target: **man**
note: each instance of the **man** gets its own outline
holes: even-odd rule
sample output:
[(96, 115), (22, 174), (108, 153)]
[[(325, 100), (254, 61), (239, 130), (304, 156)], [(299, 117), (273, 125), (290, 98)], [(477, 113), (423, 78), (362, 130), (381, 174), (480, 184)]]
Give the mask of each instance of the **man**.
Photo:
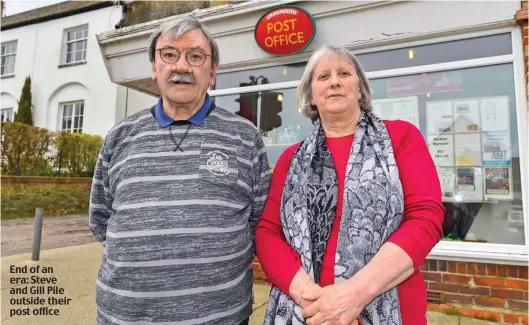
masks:
[(266, 200), (270, 179), (269, 167), (262, 139), (252, 123), (215, 105), (207, 94), (208, 87), (214, 85), (219, 62), (218, 46), (204, 26), (194, 18), (163, 24), (150, 38), (149, 53), (152, 66), (152, 79), (158, 83), (161, 94), (157, 105), (125, 119), (112, 128), (105, 140), (98, 159), (92, 187), (90, 210), (90, 226), (94, 235), (105, 247), (96, 287), (97, 321), (99, 325), (118, 324), (247, 324), (252, 310), (252, 268), (254, 229)]

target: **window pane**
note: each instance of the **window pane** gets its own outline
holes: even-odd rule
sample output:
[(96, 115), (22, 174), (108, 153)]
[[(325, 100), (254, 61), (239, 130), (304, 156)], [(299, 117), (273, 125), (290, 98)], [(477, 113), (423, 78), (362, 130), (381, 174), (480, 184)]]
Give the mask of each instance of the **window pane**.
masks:
[(82, 39), (83, 37), (83, 30), (81, 29), (82, 30), (77, 30), (75, 34), (75, 39)]
[(74, 32), (72, 31), (68, 32), (67, 33), (67, 41), (70, 41), (74, 39)]
[(14, 55), (10, 55), (10, 56), (5, 57), (5, 65), (4, 74), (10, 74), (14, 73), (15, 61), (15, 57)]
[(84, 28), (83, 31), (83, 38), (87, 38), (88, 34), (88, 28)]
[(7, 45), (2, 45), (1, 48), (1, 54), (3, 55), (5, 52), (7, 48)]
[(79, 121), (79, 129), (82, 130), (83, 124), (83, 116), (80, 116)]
[(83, 115), (84, 111), (84, 103), (80, 103), (79, 106), (79, 115)]
[(74, 123), (73, 127), (76, 128), (80, 127), (79, 126), (79, 117), (77, 116), (75, 117), (74, 118)]
[(522, 202), (521, 167), (517, 124), (514, 80), (512, 63), (491, 66), (372, 80), (374, 112), (385, 119), (403, 119), (412, 122), (421, 130), (437, 168), (442, 187), (444, 205), (446, 209), (443, 231), (445, 240), (458, 240), (510, 244), (525, 244)]
[(306, 62), (264, 68), (217, 74), (215, 86), (211, 89), (221, 89), (241, 87), (250, 85), (282, 82), (299, 80), (300, 79), (305, 68)]
[(71, 63), (73, 60), (72, 61), (73, 53), (67, 53), (66, 62), (67, 63)]
[(270, 166), (274, 166), (282, 152), (290, 145), (300, 141), (308, 135), (312, 131), (313, 126), (310, 120), (302, 115), (298, 110), (296, 102), (296, 89), (293, 88), (256, 93), (249, 93), (237, 95), (219, 96), (213, 98), (216, 105), (236, 114), (244, 117), (251, 121), (257, 126), (257, 113), (260, 105), (261, 114), (259, 119), (260, 129), (266, 148)]
[(82, 51), (78, 51), (76, 52), (75, 53), (75, 60), (73, 61), (77, 62), (82, 60)]

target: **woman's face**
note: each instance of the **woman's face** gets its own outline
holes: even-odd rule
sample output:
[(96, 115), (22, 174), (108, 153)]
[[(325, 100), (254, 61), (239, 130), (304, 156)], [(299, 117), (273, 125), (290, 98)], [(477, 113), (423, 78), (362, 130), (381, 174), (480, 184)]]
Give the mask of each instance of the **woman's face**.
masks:
[(321, 120), (339, 117), (343, 114), (356, 114), (356, 110), (360, 110), (359, 102), (361, 95), (360, 96), (359, 80), (355, 70), (355, 66), (342, 56), (337, 55), (329, 58), (322, 58), (316, 65), (312, 77), (311, 85), (312, 97), (311, 104), (317, 106)]

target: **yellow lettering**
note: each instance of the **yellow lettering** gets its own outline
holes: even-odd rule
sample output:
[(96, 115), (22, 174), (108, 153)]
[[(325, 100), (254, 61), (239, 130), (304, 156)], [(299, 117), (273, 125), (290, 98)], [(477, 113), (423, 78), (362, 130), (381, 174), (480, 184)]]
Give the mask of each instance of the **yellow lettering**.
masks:
[(298, 20), (296, 19), (291, 19), (287, 21), (290, 22), (291, 22), (291, 26), (292, 30), (295, 30), (295, 22)]
[(267, 26), (267, 32), (269, 35), (272, 28), (273, 28), (273, 24), (272, 23), (268, 23)]
[(265, 39), (265, 43), (266, 47), (272, 47), (273, 45), (273, 41), (272, 37), (268, 36), (270, 37), (266, 37)]
[[(278, 22), (274, 23), (274, 31), (277, 33), (281, 32), (283, 27), (283, 24), (281, 22)], [(279, 24), (279, 28), (278, 26)]]
[(304, 39), (304, 32), (298, 32), (297, 34), (298, 38), (298, 42), (300, 43), (304, 43), (305, 42)]
[[(296, 33), (293, 33), (289, 34), (288, 38), (290, 43), (295, 44), (299, 43), (298, 42), (295, 37), (296, 35)], [(294, 37), (294, 40), (292, 40), (292, 37)]]

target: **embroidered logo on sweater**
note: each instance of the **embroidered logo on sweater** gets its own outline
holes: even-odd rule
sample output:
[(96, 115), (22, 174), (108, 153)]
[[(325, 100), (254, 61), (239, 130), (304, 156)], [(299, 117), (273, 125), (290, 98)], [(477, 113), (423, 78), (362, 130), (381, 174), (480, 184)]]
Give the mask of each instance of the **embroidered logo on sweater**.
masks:
[(217, 150), (210, 152), (206, 155), (209, 157), (206, 163), (206, 167), (209, 172), (217, 176), (224, 176), (229, 174), (228, 156), (225, 154)]

